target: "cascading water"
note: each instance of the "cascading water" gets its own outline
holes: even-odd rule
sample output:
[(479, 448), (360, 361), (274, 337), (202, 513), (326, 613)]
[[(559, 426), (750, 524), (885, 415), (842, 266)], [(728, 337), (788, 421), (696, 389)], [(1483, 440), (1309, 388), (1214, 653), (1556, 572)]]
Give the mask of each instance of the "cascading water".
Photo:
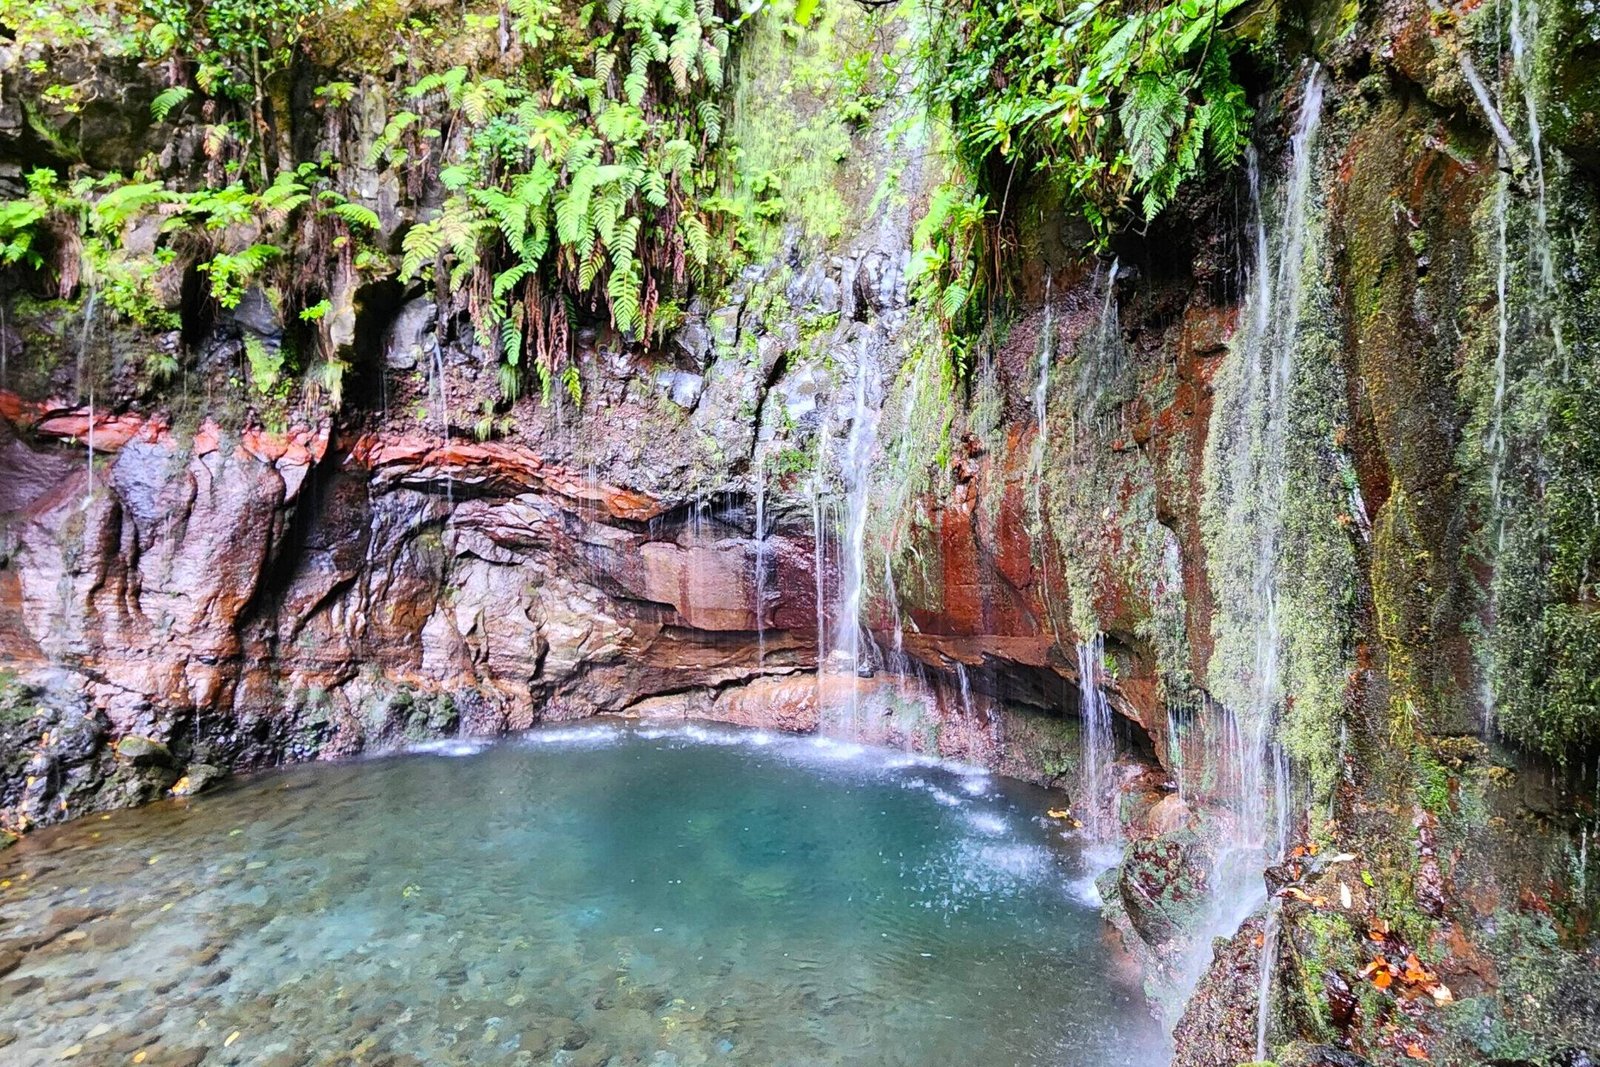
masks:
[(1311, 193), (1312, 145), (1320, 120), (1324, 84), (1320, 67), (1314, 67), (1307, 81), (1291, 148), (1291, 163), (1275, 240), (1270, 238), (1261, 201), (1259, 173), (1253, 153), (1249, 160), (1249, 179), (1254, 218), (1257, 256), (1247, 310), (1238, 342), (1244, 376), (1241, 402), (1247, 421), (1244, 440), (1235, 442), (1232, 458), (1233, 497), (1229, 519), (1250, 530), (1253, 543), (1246, 618), (1252, 623), (1253, 652), (1247, 679), (1247, 701), (1229, 716), (1229, 763), (1234, 777), (1231, 849), (1277, 855), (1287, 831), (1286, 811), (1269, 823), (1269, 806), (1286, 807), (1280, 785), (1288, 776), (1272, 734), (1282, 700), (1280, 669), (1282, 636), (1278, 593), (1280, 544), (1284, 527), (1284, 500), (1287, 489), (1288, 410), (1293, 381)]
[[(1275, 736), (1285, 703), (1283, 618), (1280, 594), (1290, 493), (1291, 421), (1299, 395), (1299, 333), (1310, 306), (1309, 289), (1315, 274), (1314, 163), (1325, 81), (1321, 67), (1311, 66), (1290, 143), (1290, 166), (1274, 198), (1265, 197), (1256, 153), (1246, 152), (1254, 257), (1245, 287), (1245, 304), (1226, 367), (1219, 375), (1208, 462), (1210, 523), (1214, 523), (1213, 576), (1221, 598), (1212, 691), (1220, 703), (1205, 709), (1210, 769), (1226, 817), (1216, 838), (1205, 928), (1195, 940), (1184, 973), (1194, 982), (1210, 962), (1210, 937), (1231, 935), (1267, 899), (1261, 870), (1284, 853), (1290, 837), (1292, 784), (1287, 757)], [(1270, 1022), (1274, 937), (1268, 936), (1259, 961), (1257, 1049), (1264, 1058)], [(1275, 934), (1276, 900), (1267, 902), (1267, 933)]]
[[(1284, 701), (1282, 670), (1284, 644), (1279, 592), (1289, 479), (1291, 402), (1295, 394), (1297, 351), (1310, 246), (1314, 144), (1321, 118), (1324, 84), (1321, 68), (1313, 65), (1306, 82), (1292, 138), (1289, 170), (1274, 211), (1265, 210), (1257, 157), (1250, 151), (1247, 161), (1255, 256), (1239, 331), (1235, 339), (1229, 393), (1218, 405), (1216, 437), (1227, 504), (1218, 518), (1229, 541), (1230, 631), (1243, 635), (1230, 650), (1225, 707), (1217, 708), (1223, 751), (1220, 755), (1228, 823), (1219, 845), (1212, 885), (1212, 933), (1230, 934), (1265, 898), (1260, 870), (1284, 854), (1289, 836), (1290, 776), (1286, 755), (1274, 738)], [(1274, 936), (1264, 940), (1258, 995), (1257, 1058), (1265, 1058)], [(1268, 934), (1277, 922), (1276, 901), (1268, 902)], [(1198, 951), (1190, 969), (1196, 976), (1206, 961)]]
[[(844, 537), (841, 543), (842, 590), (836, 646), (842, 653), (849, 670), (858, 677), (869, 667), (862, 659), (866, 641), (870, 640), (861, 623), (865, 586), (865, 537), (872, 468), (876, 450), (881, 389), (873, 379), (874, 361), (870, 346), (871, 333), (864, 331), (858, 345), (849, 429), (841, 462), (841, 472), (845, 487)], [(857, 686), (851, 686), (851, 718), (853, 724), (857, 714)]]
[(1114, 816), (1113, 780), (1114, 749), (1111, 710), (1100, 680), (1105, 673), (1104, 635), (1096, 634), (1091, 640), (1077, 642), (1077, 659), (1079, 675), (1080, 712), (1082, 725), (1083, 801), (1079, 806), (1089, 838), (1096, 843), (1105, 844), (1115, 840), (1118, 828)]
[(83, 321), (78, 353), (78, 378), (80, 391), (86, 392), (88, 409), (86, 461), (88, 480), (86, 484), (85, 508), (92, 498), (94, 487), (94, 455), (95, 401), (94, 374), (89, 348), (97, 307), (98, 287), (91, 282), (84, 305)]
[[(1511, 0), (1510, 33), (1514, 75), (1521, 87), (1525, 106), (1534, 197), (1534, 224), (1531, 232), (1532, 254), (1538, 267), (1539, 293), (1542, 303), (1555, 289), (1554, 266), (1548, 227), (1547, 189), (1542, 146), (1542, 135), (1532, 66), (1533, 58), (1527, 42), (1537, 39), (1539, 15), (1537, 0), (1528, 0), (1525, 12), (1521, 0)], [(1557, 356), (1566, 356), (1559, 317), (1551, 313), (1547, 321)]]
[[(1497, 39), (1509, 44), (1511, 62), (1500, 64), (1505, 74), (1497, 90), (1502, 114), (1523, 114), (1527, 151), (1514, 142), (1498, 154), (1500, 174), (1495, 197), (1497, 330), (1483, 450), (1487, 473), (1486, 555), (1496, 567), (1506, 549), (1509, 520), (1515, 517), (1506, 505), (1508, 465), (1512, 463), (1513, 433), (1506, 422), (1524, 381), (1541, 374), (1552, 356), (1560, 363), (1552, 368), (1564, 378), (1570, 370), (1556, 293), (1556, 277), (1549, 228), (1547, 183), (1532, 45), (1540, 32), (1537, 0), (1510, 0), (1508, 16), (1502, 25), (1497, 4)], [(1483, 734), (1493, 736), (1498, 715), (1491, 668), (1482, 670)], [(1484, 613), (1486, 631), (1493, 632), (1498, 611), (1496, 583), (1490, 582)], [(1523, 188), (1531, 204), (1523, 205), (1512, 192)], [(1513, 224), (1526, 240), (1513, 242)], [(1512, 294), (1526, 294), (1519, 308)], [(1514, 285), (1520, 275), (1527, 279), (1524, 285)]]
[(754, 465), (755, 488), (754, 549), (754, 581), (755, 617), (758, 645), (758, 666), (765, 666), (765, 621), (767, 604), (766, 557), (766, 544), (767, 534), (765, 510), (766, 505), (765, 458), (758, 452)]
[[(814, 599), (816, 614), (816, 663), (820, 702), (821, 698), (821, 679), (829, 654), (827, 623), (826, 581), (828, 552), (827, 547), (828, 528), (823, 476), (825, 452), (820, 446), (817, 460), (810, 482), (810, 493), (813, 545), (814, 583)], [(825, 444), (826, 437), (818, 439)]]
[(1095, 330), (1082, 348), (1076, 382), (1077, 393), (1074, 414), (1076, 432), (1093, 434), (1112, 431), (1113, 427), (1103, 426), (1100, 415), (1102, 399), (1113, 389), (1122, 369), (1122, 342), (1119, 313), (1116, 301), (1116, 285), (1120, 269), (1120, 261), (1114, 258), (1105, 275), (1105, 295)]
[(1049, 435), (1048, 410), (1050, 371), (1054, 355), (1055, 332), (1051, 277), (1047, 273), (1045, 281), (1044, 313), (1040, 342), (1036, 380), (1033, 398), (1035, 422), (1035, 434), (1030, 455), (1031, 504), (1035, 522), (1044, 522), (1042, 494), (1044, 464)]

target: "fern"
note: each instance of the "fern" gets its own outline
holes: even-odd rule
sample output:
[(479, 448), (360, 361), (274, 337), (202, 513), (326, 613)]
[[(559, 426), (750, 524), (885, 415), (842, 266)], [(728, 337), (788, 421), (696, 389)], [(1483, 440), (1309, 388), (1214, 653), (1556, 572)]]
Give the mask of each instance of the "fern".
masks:
[(624, 81), (624, 92), (628, 103), (636, 108), (642, 104), (649, 82), (648, 68), (650, 57), (647, 49), (636, 47), (630, 55), (630, 70)]
[(699, 215), (690, 213), (681, 219), (681, 227), (686, 250), (695, 263), (703, 267), (710, 261), (710, 234), (705, 222)]
[(697, 106), (697, 113), (705, 133), (707, 144), (715, 144), (720, 140), (722, 129), (722, 114), (719, 106), (715, 101), (707, 99), (699, 102)]
[(1168, 161), (1174, 135), (1182, 128), (1187, 110), (1187, 102), (1178, 84), (1170, 78), (1152, 74), (1137, 76), (1133, 81), (1133, 87), (1122, 106), (1119, 117), (1128, 154), (1135, 178), (1141, 181), (1151, 178)]
[(127, 221), (153, 206), (176, 203), (181, 199), (158, 182), (125, 184), (113, 189), (102, 196), (96, 201), (91, 213), (91, 220), (94, 228), (102, 232), (119, 231)]
[(700, 49), (700, 28), (698, 22), (685, 22), (679, 26), (672, 38), (669, 48), (668, 64), (678, 91), (683, 93), (688, 90), (693, 63)]
[(165, 122), (172, 111), (192, 96), (194, 90), (187, 86), (173, 86), (164, 90), (153, 99), (151, 105), (151, 115), (155, 122), (160, 123)]
[[(452, 110), (449, 129), (459, 130), (468, 150), (458, 163), (439, 170), (438, 179), (449, 195), (439, 213), (407, 230), (401, 241), (401, 281), (431, 276), (453, 290), (472, 286), (472, 325), (481, 342), (500, 351), (502, 367), (534, 366), (546, 399), (557, 374), (574, 400), (582, 398), (577, 375), (560, 369), (568, 316), (578, 306), (609, 309), (611, 324), (625, 336), (645, 336), (658, 303), (679, 307), (684, 294), (661, 294), (662, 286), (711, 278), (719, 251), (713, 233), (735, 240), (744, 226), (736, 202), (699, 189), (713, 190), (724, 116), (710, 93), (719, 85), (731, 35), (715, 0), (596, 0), (578, 12), (595, 30), (590, 47), (579, 52), (559, 33), (556, 0), (507, 0), (515, 31), (528, 48), (524, 68), (500, 78), (475, 78), (465, 67), (428, 75), (411, 87), (409, 96)], [(399, 141), (420, 120), (403, 111), (387, 124), (372, 157), (404, 160)]]
[(333, 205), (326, 210), (350, 226), (376, 231), (381, 228), (381, 220), (375, 211), (362, 205), (349, 202), (341, 202)]
[(222, 253), (196, 268), (208, 276), (213, 297), (221, 307), (230, 310), (238, 306), (248, 285), (270, 261), (282, 254), (282, 249), (274, 245), (258, 243), (236, 253)]

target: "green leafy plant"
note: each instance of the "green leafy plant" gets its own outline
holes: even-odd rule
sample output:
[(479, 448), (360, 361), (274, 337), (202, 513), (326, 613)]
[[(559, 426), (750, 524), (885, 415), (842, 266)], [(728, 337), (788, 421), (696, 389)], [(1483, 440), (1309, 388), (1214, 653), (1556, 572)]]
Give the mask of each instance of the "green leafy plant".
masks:
[[(450, 195), (434, 217), (410, 229), (403, 239), (402, 280), (432, 274), (450, 291), (471, 290), (468, 306), (481, 343), (499, 354), (506, 393), (534, 380), (547, 400), (567, 349), (570, 317), (583, 308), (601, 312), (628, 339), (648, 335), (663, 300), (686, 286), (709, 283), (716, 273), (715, 236), (736, 232), (737, 224), (711, 194), (722, 119), (717, 97), (733, 30), (714, 0), (618, 0), (586, 6), (579, 15), (588, 35), (573, 41), (555, 6), (544, 0), (520, 0), (512, 5), (514, 31), (536, 58), (510, 77), (475, 78), (464, 66), (429, 74), (409, 91), (422, 110), (441, 105), (468, 129), (468, 157), (438, 175)], [(403, 111), (390, 121), (373, 154), (395, 160), (416, 113)], [(563, 373), (569, 395), (581, 399), (581, 390)]]
[(1018, 3), (1008, 0), (954, 0), (936, 23), (924, 53), (924, 82), (931, 104), (947, 111), (954, 127), (957, 155), (980, 184), (998, 170), (1008, 182), (1015, 168), (1037, 171), (1071, 209), (1081, 211), (1101, 243), (1128, 217), (1154, 218), (1184, 182), (1201, 173), (1207, 161), (1224, 167), (1236, 161), (1245, 146), (1250, 110), (1230, 62), (1238, 44), (1224, 21), (1244, 0), (1181, 0), (1160, 5), (1131, 0), (1073, 5)]

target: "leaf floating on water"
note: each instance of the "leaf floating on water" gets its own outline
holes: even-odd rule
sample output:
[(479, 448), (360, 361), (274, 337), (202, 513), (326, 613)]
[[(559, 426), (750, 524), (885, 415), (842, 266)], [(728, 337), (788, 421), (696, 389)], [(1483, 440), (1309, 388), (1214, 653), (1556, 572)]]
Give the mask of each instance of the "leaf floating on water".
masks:
[(235, 1030), (224, 1040), (224, 1048), (229, 1047), (237, 1041), (241, 1036), (241, 1031)]
[(61, 1052), (57, 1059), (65, 1060), (74, 1058), (82, 1052), (83, 1048), (82, 1044), (74, 1044)]
[(1063, 809), (1047, 809), (1046, 815), (1050, 818), (1060, 820), (1065, 820), (1070, 818), (1070, 811)]

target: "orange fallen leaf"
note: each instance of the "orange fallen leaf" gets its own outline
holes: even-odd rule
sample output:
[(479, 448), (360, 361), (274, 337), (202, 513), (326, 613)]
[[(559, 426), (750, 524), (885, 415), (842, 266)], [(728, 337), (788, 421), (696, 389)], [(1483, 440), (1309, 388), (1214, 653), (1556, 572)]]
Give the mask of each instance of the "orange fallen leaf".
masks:
[(1412, 953), (1406, 957), (1403, 979), (1409, 984), (1429, 984), (1437, 981), (1437, 975), (1424, 969), (1416, 955)]
[(1412, 1042), (1405, 1047), (1406, 1054), (1409, 1058), (1419, 1060), (1428, 1061), (1430, 1058), (1426, 1052), (1419, 1044)]
[(1387, 969), (1377, 971), (1372, 978), (1374, 984), (1380, 989), (1387, 989), (1391, 984), (1393, 980), (1392, 976)]

